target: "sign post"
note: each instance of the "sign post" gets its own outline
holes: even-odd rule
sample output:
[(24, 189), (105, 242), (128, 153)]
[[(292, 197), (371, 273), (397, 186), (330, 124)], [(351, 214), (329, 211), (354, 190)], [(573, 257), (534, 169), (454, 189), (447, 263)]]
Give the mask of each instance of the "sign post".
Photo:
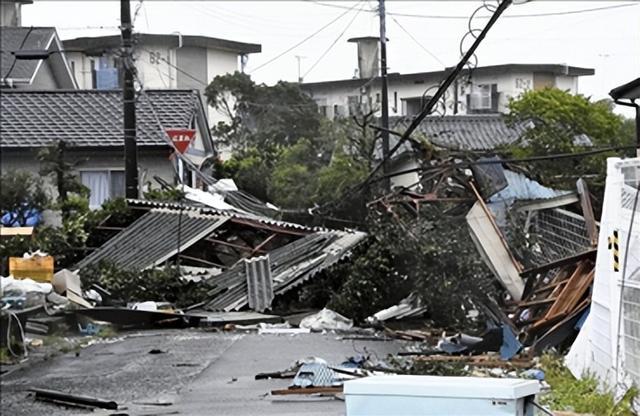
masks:
[[(196, 129), (166, 129), (167, 134), (171, 140), (176, 150), (181, 154), (185, 153), (195, 137)], [(180, 179), (180, 183), (183, 183), (184, 177), (184, 172), (182, 160), (178, 157), (177, 167), (178, 165), (178, 174)]]

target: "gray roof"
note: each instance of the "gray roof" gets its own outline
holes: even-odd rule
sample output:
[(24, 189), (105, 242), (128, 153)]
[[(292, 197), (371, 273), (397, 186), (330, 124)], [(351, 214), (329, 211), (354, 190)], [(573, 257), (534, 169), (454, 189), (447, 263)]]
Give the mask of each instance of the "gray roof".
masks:
[(312, 228), (299, 224), (278, 220), (262, 215), (236, 211), (218, 209), (210, 207), (191, 205), (180, 205), (174, 202), (166, 202), (147, 200), (127, 199), (127, 203), (130, 207), (148, 209), (159, 208), (164, 208), (172, 210), (183, 209), (181, 210), (205, 214), (210, 214), (226, 216), (232, 218), (251, 220), (264, 224), (286, 229), (299, 230), (301, 233), (322, 230), (323, 229), (316, 227)]
[[(273, 291), (276, 295), (284, 293), (302, 284), (321, 271), (330, 267), (346, 256), (351, 255), (351, 250), (366, 238), (366, 234), (361, 232), (325, 231), (314, 233), (267, 253), (270, 264), (270, 273), (273, 279)], [(223, 310), (227, 311), (238, 310), (248, 305), (248, 292), (245, 263), (240, 261), (228, 270), (207, 280), (208, 284), (214, 287), (210, 292), (212, 299), (204, 308), (210, 310)]]
[[(177, 48), (181, 39), (183, 47), (197, 47), (222, 50), (244, 54), (261, 52), (261, 45), (257, 44), (240, 42), (210, 37), (202, 36), (167, 34), (142, 34), (134, 34), (137, 41), (143, 43), (161, 43), (170, 48)], [(87, 52), (97, 52), (120, 47), (121, 43), (121, 39), (120, 35), (113, 35), (109, 36), (89, 37), (82, 37), (62, 41), (65, 49), (81, 50)]]
[(635, 99), (640, 98), (640, 77), (625, 84), (615, 88), (610, 91), (609, 95), (615, 100), (623, 98), (630, 99)]
[[(473, 69), (474, 75), (495, 75), (519, 72), (526, 72), (549, 73), (556, 75), (579, 76), (594, 75), (596, 71), (592, 68), (585, 68), (572, 66), (561, 64), (502, 64), (498, 65), (482, 66)], [(442, 79), (454, 69), (451, 67), (443, 70), (426, 72), (412, 73), (407, 74), (393, 73), (388, 74), (388, 80), (390, 84), (397, 82), (418, 81), (416, 82), (437, 80)], [(380, 78), (378, 77), (372, 81), (368, 79), (357, 78), (304, 83), (300, 85), (303, 90), (306, 89), (312, 90), (317, 88), (330, 87), (352, 87), (356, 88), (373, 82), (374, 86), (380, 82)], [(463, 69), (460, 76), (464, 76), (469, 70)]]
[(0, 27), (0, 79), (30, 80), (35, 73), (41, 60), (16, 60), (14, 56), (11, 52), (22, 50), (42, 50), (48, 48), (56, 32), (54, 27)]
[(98, 249), (77, 264), (74, 269), (81, 269), (97, 264), (102, 261), (107, 261), (122, 269), (141, 270), (158, 265), (167, 260), (178, 252), (177, 240), (178, 230), (180, 223), (180, 248), (181, 252), (208, 235), (227, 221), (228, 217), (186, 211), (181, 214), (175, 210), (154, 209), (145, 214)]
[[(118, 90), (54, 90), (48, 91), (2, 90), (0, 104), (0, 133), (3, 148), (35, 148), (45, 146), (55, 141), (64, 140), (69, 147), (123, 147), (123, 125), (122, 92)], [(163, 129), (170, 128), (188, 128), (199, 112), (203, 114), (202, 105), (198, 92), (189, 90), (146, 90), (146, 97), (139, 96), (136, 107), (138, 146), (168, 146)], [(149, 99), (160, 120), (161, 127), (154, 116)]]
[[(420, 125), (418, 131), (426, 136), (433, 143), (438, 146), (451, 149), (470, 150), (491, 150), (502, 146), (511, 144), (518, 140), (526, 129), (524, 124), (515, 125), (511, 126), (507, 124), (505, 116), (500, 114), (489, 114), (485, 115), (470, 115), (434, 116), (426, 117)], [(409, 125), (412, 119), (405, 117), (391, 117), (390, 124), (395, 131), (402, 132)]]

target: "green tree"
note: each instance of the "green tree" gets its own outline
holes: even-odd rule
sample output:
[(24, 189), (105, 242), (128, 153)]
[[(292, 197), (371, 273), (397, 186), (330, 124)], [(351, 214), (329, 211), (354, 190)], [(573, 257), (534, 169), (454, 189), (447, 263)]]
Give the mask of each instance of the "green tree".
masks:
[(41, 164), (40, 174), (45, 177), (48, 176), (52, 178), (58, 194), (56, 207), (62, 211), (63, 218), (68, 218), (74, 213), (86, 213), (88, 210), (88, 199), (90, 192), (88, 188), (83, 185), (74, 169), (74, 165), (68, 162), (65, 155), (66, 145), (63, 141), (58, 141), (42, 149), (38, 154), (38, 159)]
[(320, 127), (321, 119), (316, 103), (300, 89), (298, 85), (282, 81), (272, 86), (257, 84), (247, 75), (236, 71), (235, 73), (216, 76), (206, 89), (205, 94), (208, 103), (229, 120), (219, 122), (211, 131), (234, 150), (244, 150), (256, 147), (262, 151), (295, 144), (300, 138), (314, 139)]
[(11, 225), (24, 226), (28, 217), (32, 214), (34, 210), (40, 212), (48, 205), (48, 199), (41, 180), (24, 171), (10, 171), (3, 174), (0, 178), (0, 212), (2, 215), (9, 214), (11, 218), (5, 225)]
[[(554, 88), (528, 91), (517, 99), (511, 101), (509, 105), (510, 113), (508, 117), (511, 123), (530, 125), (534, 126), (525, 131), (522, 140), (508, 149), (514, 157), (542, 156), (552, 154), (582, 152), (592, 147), (627, 146), (633, 143), (633, 131), (623, 117), (613, 113), (613, 103), (609, 100), (592, 101), (590, 97), (576, 95)], [(595, 189), (602, 190), (605, 171), (606, 158), (615, 155), (620, 155), (622, 152), (610, 152), (588, 157), (565, 159), (560, 163), (553, 159), (529, 165), (529, 170), (543, 182), (553, 186), (573, 188), (578, 177), (586, 177)]]

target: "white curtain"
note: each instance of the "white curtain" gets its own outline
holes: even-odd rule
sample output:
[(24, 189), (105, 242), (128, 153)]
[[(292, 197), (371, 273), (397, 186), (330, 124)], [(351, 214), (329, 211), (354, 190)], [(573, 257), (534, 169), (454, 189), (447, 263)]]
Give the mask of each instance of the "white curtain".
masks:
[(109, 198), (109, 176), (107, 171), (85, 171), (81, 173), (81, 180), (84, 186), (88, 187), (90, 190), (90, 197), (89, 202), (90, 208), (95, 209), (100, 207), (104, 201)]

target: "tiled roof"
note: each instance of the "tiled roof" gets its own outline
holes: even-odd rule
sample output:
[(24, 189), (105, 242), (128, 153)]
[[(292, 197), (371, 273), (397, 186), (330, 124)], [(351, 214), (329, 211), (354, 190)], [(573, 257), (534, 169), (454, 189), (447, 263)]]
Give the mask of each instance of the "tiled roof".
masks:
[[(101, 91), (97, 90), (57, 90), (47, 91), (1, 90), (0, 111), (2, 115), (0, 122), (0, 132), (2, 148), (31, 147), (45, 146), (55, 141), (64, 140), (68, 146), (87, 147), (121, 147), (123, 143), (123, 123), (122, 92), (118, 90)], [(162, 129), (171, 128), (188, 128), (199, 110), (200, 100), (197, 92), (188, 90), (146, 90), (146, 96), (138, 96), (136, 107), (137, 131), (137, 141), (139, 146), (155, 146), (166, 145), (165, 135)], [(159, 126), (149, 101), (150, 100), (162, 126)]]
[(16, 60), (12, 52), (20, 50), (42, 50), (47, 48), (52, 38), (55, 34), (55, 29), (51, 27), (0, 27), (0, 78), (19, 79), (31, 79), (40, 61), (38, 60)]
[[(431, 142), (438, 146), (451, 149), (468, 150), (488, 150), (495, 149), (500, 146), (511, 144), (518, 140), (526, 129), (525, 125), (510, 126), (506, 124), (505, 116), (501, 114), (489, 114), (485, 115), (472, 115), (432, 116), (425, 118), (417, 130), (425, 135)], [(411, 122), (411, 118), (401, 117), (392, 117), (389, 124), (397, 131), (402, 132)]]

